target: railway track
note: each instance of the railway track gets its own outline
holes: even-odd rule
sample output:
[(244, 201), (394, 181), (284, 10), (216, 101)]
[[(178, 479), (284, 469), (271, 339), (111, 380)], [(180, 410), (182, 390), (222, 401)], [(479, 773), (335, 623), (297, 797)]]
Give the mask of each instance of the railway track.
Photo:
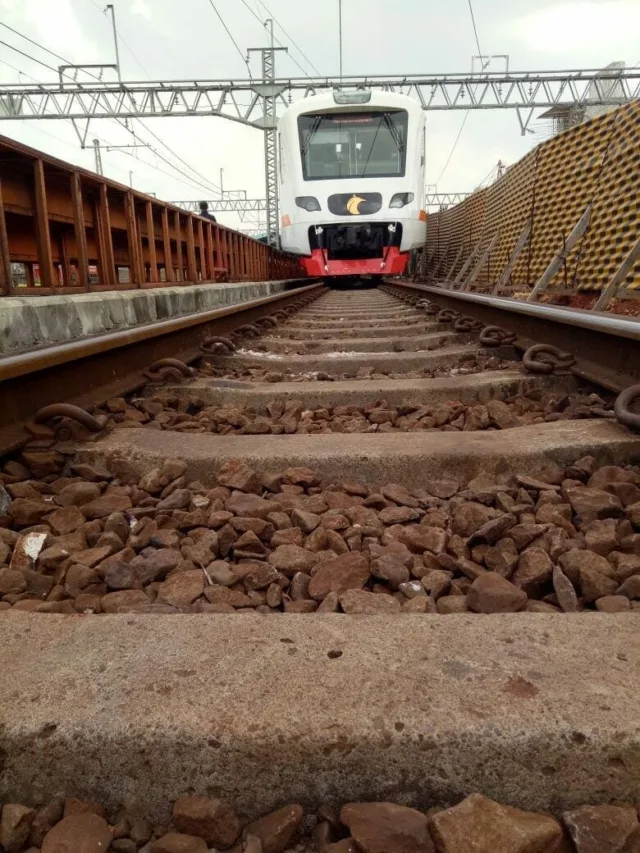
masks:
[[(514, 853), (625, 850), (640, 834), (634, 803), (640, 794), (636, 690), (640, 603), (640, 419), (636, 409), (640, 361), (640, 323), (391, 282), (375, 290), (330, 293), (318, 284), (225, 311), (0, 362), (5, 399), (2, 480), (0, 492), (0, 657), (4, 671), (16, 674), (0, 688), (3, 771), (0, 794), (18, 804), (48, 803), (49, 812), (2, 814), (5, 849), (53, 851), (31, 825), (74, 838), (73, 814), (92, 813), (85, 831), (123, 853), (195, 853), (234, 846), (244, 824), (242, 851), (283, 853), (300, 833), (304, 849), (401, 851), (398, 834), (411, 838), (410, 850), (456, 853), (473, 849)], [(116, 838), (98, 805), (50, 805), (60, 793), (104, 804), (113, 828), (116, 805), (128, 810)], [(396, 802), (392, 805), (335, 807), (354, 800)], [(581, 847), (587, 829), (602, 846)], [(88, 414), (54, 406), (80, 404)]]

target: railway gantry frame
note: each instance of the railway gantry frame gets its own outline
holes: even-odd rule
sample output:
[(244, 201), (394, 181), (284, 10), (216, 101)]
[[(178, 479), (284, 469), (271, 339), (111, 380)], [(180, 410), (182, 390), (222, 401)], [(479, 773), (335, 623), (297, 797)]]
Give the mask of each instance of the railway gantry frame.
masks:
[[(277, 240), (278, 214), (276, 122), (278, 105), (289, 106), (293, 99), (337, 89), (368, 89), (406, 94), (416, 98), (426, 111), (461, 110), (515, 109), (524, 136), (536, 109), (548, 109), (562, 105), (581, 106), (617, 106), (640, 98), (640, 68), (617, 68), (529, 72), (504, 71), (473, 74), (275, 78), (275, 51), (273, 47), (257, 49), (262, 52), (263, 80), (201, 80), (133, 82), (61, 82), (42, 84), (16, 84), (0, 86), (0, 121), (73, 119), (217, 116), (263, 130), (265, 137), (267, 217), (270, 243)], [(242, 95), (250, 97), (248, 105), (241, 102)]]

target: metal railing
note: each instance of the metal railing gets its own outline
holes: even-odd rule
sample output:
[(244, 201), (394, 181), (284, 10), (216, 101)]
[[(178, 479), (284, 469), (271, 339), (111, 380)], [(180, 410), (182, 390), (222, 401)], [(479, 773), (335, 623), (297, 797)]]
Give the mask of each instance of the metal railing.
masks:
[(231, 229), (27, 147), (0, 136), (0, 295), (43, 295), (170, 286), (217, 282), (260, 281), (306, 277), (298, 259)]

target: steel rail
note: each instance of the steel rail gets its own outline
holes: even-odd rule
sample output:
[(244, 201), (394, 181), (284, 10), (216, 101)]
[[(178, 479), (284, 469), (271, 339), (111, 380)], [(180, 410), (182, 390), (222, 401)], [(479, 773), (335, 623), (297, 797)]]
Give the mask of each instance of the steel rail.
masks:
[(159, 359), (175, 357), (188, 364), (201, 356), (200, 344), (210, 336), (228, 334), (242, 324), (251, 324), (276, 310), (287, 307), (305, 295), (316, 293), (324, 287), (321, 283), (315, 283), (278, 294), (246, 302), (120, 331), (4, 357), (0, 359), (0, 395), (4, 404), (0, 409), (0, 455), (13, 451), (29, 438), (24, 425), (41, 407), (62, 402), (71, 402), (83, 406), (100, 403), (112, 396), (118, 396), (135, 391), (148, 381), (142, 372)]
[(443, 308), (462, 311), (486, 325), (500, 326), (517, 333), (515, 345), (520, 350), (525, 350), (535, 343), (549, 344), (576, 356), (577, 361), (572, 371), (578, 376), (615, 392), (621, 391), (640, 380), (640, 322), (617, 316), (549, 305), (526, 303), (505, 298), (453, 291), (404, 281), (390, 280), (386, 283), (401, 290), (411, 290), (426, 296)]

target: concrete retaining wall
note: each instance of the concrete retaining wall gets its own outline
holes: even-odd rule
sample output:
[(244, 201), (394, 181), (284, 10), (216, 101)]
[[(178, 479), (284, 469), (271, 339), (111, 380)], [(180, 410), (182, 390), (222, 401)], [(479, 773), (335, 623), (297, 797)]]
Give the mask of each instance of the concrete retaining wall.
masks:
[(116, 291), (60, 296), (26, 297), (9, 297), (0, 299), (0, 355), (12, 354), (47, 345), (62, 343), (108, 332), (123, 330), (144, 324), (231, 305), (250, 300), (269, 296), (284, 291), (289, 281), (277, 281), (171, 287), (144, 290)]

